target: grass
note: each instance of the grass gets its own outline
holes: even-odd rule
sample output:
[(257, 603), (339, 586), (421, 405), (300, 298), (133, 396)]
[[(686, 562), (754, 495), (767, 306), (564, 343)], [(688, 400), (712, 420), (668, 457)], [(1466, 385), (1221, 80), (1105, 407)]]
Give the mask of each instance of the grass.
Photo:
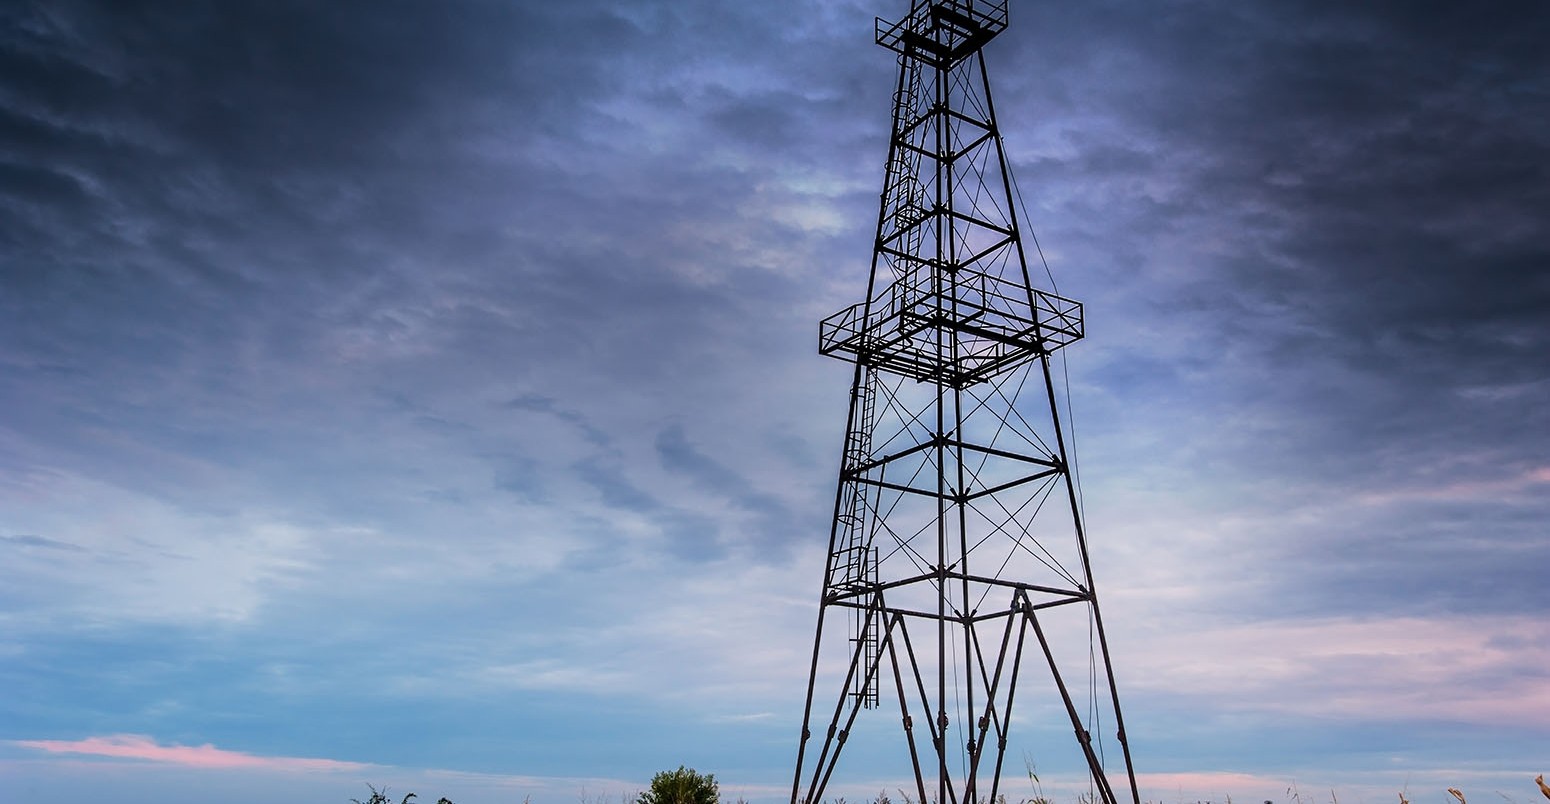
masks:
[[(694, 804), (718, 804), (722, 801), (715, 787), (714, 776), (700, 777), (689, 769), (688, 774), (694, 774)], [(1054, 804), (1045, 794), (1034, 768), (1029, 764), (1027, 772), (1033, 791), (1033, 796), (1011, 801), (1004, 794), (998, 796), (996, 804)], [(380, 790), (368, 784), (371, 795), (367, 800), (351, 799), (352, 804), (411, 804), (418, 796), (414, 793), (407, 793), (398, 803), (390, 799), (386, 787)], [(652, 797), (642, 792), (634, 798), (624, 797), (625, 804), (679, 804), (674, 796)], [(1319, 804), (1312, 797), (1303, 795), (1294, 783), (1287, 790), (1286, 797), (1292, 804)], [(857, 804), (895, 804), (886, 791), (881, 791), (875, 798)], [(1534, 777), (1534, 782), (1546, 799), (1550, 799), (1550, 786), (1545, 781), (1544, 774)], [(1468, 804), (1465, 793), (1457, 787), (1450, 787), (1445, 790), (1459, 804)], [(935, 800), (918, 803), (906, 790), (898, 789), (903, 804), (936, 804)], [(1407, 790), (1397, 792), (1398, 804), (1411, 804)], [(1073, 804), (1096, 804), (1090, 795), (1080, 795)], [(1495, 791), (1507, 804), (1517, 804), (1516, 800), (1502, 791)], [(849, 804), (844, 797), (831, 800), (826, 799), (819, 804)], [(681, 767), (678, 772), (667, 772), (657, 775), (677, 778), (687, 770)], [(1330, 790), (1330, 804), (1340, 804), (1335, 792)], [(449, 799), (441, 796), (435, 804), (455, 804)], [(707, 790), (717, 793), (714, 798), (702, 798)], [(1231, 796), (1226, 796), (1224, 804), (1233, 804)], [(741, 797), (734, 804), (748, 804)], [(1193, 804), (1214, 804), (1209, 801), (1198, 801)], [(1276, 804), (1267, 798), (1262, 804)], [(1148, 801), (1143, 804), (1166, 804)], [(524, 799), (523, 804), (530, 804), (529, 799)], [(586, 804), (584, 793), (581, 801)]]

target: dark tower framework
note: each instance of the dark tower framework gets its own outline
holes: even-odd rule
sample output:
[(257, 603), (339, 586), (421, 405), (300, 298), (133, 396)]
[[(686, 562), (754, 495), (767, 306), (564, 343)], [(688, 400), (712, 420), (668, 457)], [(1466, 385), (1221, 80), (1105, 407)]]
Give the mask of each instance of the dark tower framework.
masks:
[[(997, 800), (1015, 702), (1034, 697), (1032, 721), (1065, 723), (1075, 734), (1058, 741), (1090, 775), (1094, 801), (1140, 803), (1089, 561), (1080, 498), (1072, 476), (1050, 360), (1052, 352), (1083, 337), (1082, 305), (1032, 285), (1014, 204), (1014, 187), (996, 118), (982, 48), (1007, 26), (1006, 0), (912, 0), (911, 12), (896, 24), (877, 20), (876, 42), (899, 55), (892, 130), (866, 299), (820, 322), (819, 351), (856, 364), (791, 800), (821, 802), (864, 709), (897, 709), (919, 803), (955, 804)], [(1120, 750), (1114, 757), (1104, 736), (1112, 728)], [(839, 695), (819, 700), (818, 689), (833, 684)]]

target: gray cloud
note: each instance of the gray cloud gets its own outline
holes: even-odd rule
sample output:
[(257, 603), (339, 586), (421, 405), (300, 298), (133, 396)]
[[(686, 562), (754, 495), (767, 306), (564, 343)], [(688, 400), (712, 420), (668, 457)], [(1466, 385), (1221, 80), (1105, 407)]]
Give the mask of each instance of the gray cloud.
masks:
[(84, 548), (77, 545), (36, 535), (22, 534), (0, 536), (0, 542), (23, 548), (36, 548), (74, 552), (84, 552)]
[[(248, 629), (273, 677), (241, 676), (259, 703), (345, 698), (342, 722), (409, 688), (420, 707), (455, 694), (369, 650), (396, 641), (442, 651), (460, 677), (524, 684), (570, 658), (614, 682), (642, 663), (659, 676), (618, 686), (636, 695), (676, 671), (655, 655), (727, 641), (750, 667), (778, 640), (753, 628), (728, 636), (691, 614), (740, 603), (752, 612), (815, 589), (832, 497), (848, 373), (813, 354), (815, 320), (857, 299), (864, 285), (886, 132), (892, 56), (869, 44), (873, 9), (854, 3), (567, 3), (32, 3), (0, 14), (0, 514), (6, 517), (11, 620), (50, 660), (0, 670), (62, 700), (49, 669), (109, 663), (132, 645), (71, 643), (69, 635), (113, 619), (160, 624), (151, 651), (216, 657), (195, 701), (176, 692), (187, 677), (138, 657), (116, 694), (136, 696), (153, 683), (184, 711), (204, 711), (242, 650), (198, 628), (210, 620)], [(1547, 19), (1537, 5), (1144, 5), (1013, 5), (1013, 24), (986, 53), (1025, 204), (1063, 291), (1087, 303), (1089, 339), (1068, 350), (1089, 508), (1116, 526), (1093, 540), (1122, 566), (1095, 568), (1103, 587), (1166, 608), (1180, 587), (1214, 616), (1286, 621), (1346, 614), (1541, 618), (1549, 602), (1530, 570), (1546, 564), (1547, 327)], [(187, 716), (142, 720), (106, 693), (53, 718), (31, 702), (27, 722), (42, 731), (146, 724), (204, 734)], [(804, 561), (814, 564), (808, 587), (764, 589)], [(648, 617), (665, 588), (682, 625)], [(1316, 697), (1323, 682), (1312, 675), (1287, 686)], [(355, 668), (381, 683), (354, 698)], [(1139, 703), (1166, 709), (1166, 690)]]
[(1550, 242), (1537, 210), (1546, 207), (1550, 64), (1536, 43), (1546, 32), (1547, 16), (1527, 3), (1482, 9), (1308, 5), (1161, 10), (1137, 15), (1123, 3), (1023, 11), (1045, 23), (1014, 29), (1026, 48), (1001, 51), (1010, 82), (1034, 101), (1012, 109), (1008, 135), (1041, 236), (1060, 247), (1056, 269), (1073, 294), (1089, 302), (1089, 341), (1073, 367), (1104, 399), (1083, 422), (1124, 432), (1150, 448), (1126, 463), (1171, 468), (1170, 487), (1271, 524), (1233, 539), (1233, 571), (1265, 589), (1267, 611), (1544, 609), (1522, 566), (1550, 557), (1535, 472), (1544, 466), (1546, 420)]

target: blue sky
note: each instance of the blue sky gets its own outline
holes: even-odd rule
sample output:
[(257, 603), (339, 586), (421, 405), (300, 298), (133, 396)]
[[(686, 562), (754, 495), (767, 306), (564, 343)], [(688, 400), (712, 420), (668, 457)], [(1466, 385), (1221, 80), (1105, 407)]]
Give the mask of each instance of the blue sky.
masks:
[[(0, 800), (24, 802), (348, 801), (373, 784), (459, 802), (622, 801), (659, 770), (686, 764), (717, 775), (728, 794), (775, 802), (790, 779), (848, 388), (848, 367), (816, 355), (816, 321), (862, 296), (880, 190), (893, 62), (871, 39), (873, 17), (901, 15), (897, 2), (61, 2), (0, 8), (0, 690)], [(997, 108), (1029, 216), (1064, 294), (1085, 302), (1088, 338), (1066, 351), (1091, 542), (1143, 794), (1155, 801), (1327, 799), (1443, 804), (1452, 785), (1480, 800), (1534, 800), (1550, 741), (1550, 288), (1549, 14), (1537, 4), (1013, 2), (1011, 27), (987, 48)], [(1048, 771), (1040, 780), (1060, 800), (1070, 780)], [(1038, 726), (1011, 755), (1039, 756)]]

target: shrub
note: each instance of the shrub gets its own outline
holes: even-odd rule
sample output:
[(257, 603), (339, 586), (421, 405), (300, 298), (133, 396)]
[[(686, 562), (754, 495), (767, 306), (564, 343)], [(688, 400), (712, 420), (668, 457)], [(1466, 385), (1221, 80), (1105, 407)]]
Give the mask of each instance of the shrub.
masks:
[(638, 796), (637, 804), (716, 804), (719, 800), (719, 788), (713, 774), (702, 774), (681, 765), (676, 771), (665, 771), (658, 773), (652, 778), (649, 789)]
[[(352, 804), (392, 804), (392, 800), (387, 797), (387, 787), (379, 790), (368, 783), (368, 787), (371, 791), (371, 796), (364, 802), (358, 799), (351, 798)], [(411, 800), (417, 798), (417, 794), (409, 793), (404, 796), (400, 804), (410, 804)], [(437, 804), (454, 804), (448, 799), (443, 797), (438, 800)]]

